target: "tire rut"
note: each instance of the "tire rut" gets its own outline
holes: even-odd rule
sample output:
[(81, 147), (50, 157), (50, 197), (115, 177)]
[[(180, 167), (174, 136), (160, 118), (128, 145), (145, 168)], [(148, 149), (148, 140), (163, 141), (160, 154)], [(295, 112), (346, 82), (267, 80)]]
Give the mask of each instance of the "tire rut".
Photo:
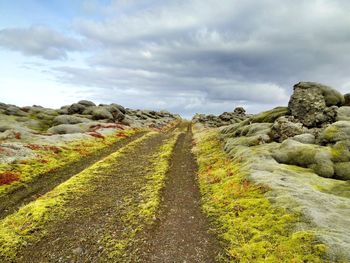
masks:
[[(101, 239), (106, 233), (106, 231), (113, 231), (112, 235), (121, 235), (128, 226), (118, 220), (123, 213), (122, 208), (124, 205), (125, 200), (137, 200), (143, 186), (146, 180), (145, 176), (151, 167), (151, 157), (171, 134), (158, 134), (160, 135), (150, 137), (138, 145), (129, 153), (120, 157), (117, 162), (111, 167), (110, 173), (102, 175), (102, 178), (96, 178), (96, 188), (93, 192), (66, 205), (66, 208), (73, 210), (73, 214), (65, 220), (61, 222), (56, 222), (47, 227), (47, 235), (35, 243), (29, 244), (19, 252), (15, 262), (107, 262), (100, 259), (104, 254), (104, 249), (101, 244)], [(120, 262), (116, 259), (109, 262)]]
[(39, 175), (33, 182), (30, 182), (23, 186), (4, 196), (0, 197), (0, 219), (6, 218), (4, 217), (15, 212), (22, 206), (34, 200), (40, 196), (50, 191), (55, 187), (68, 179), (74, 175), (77, 174), (93, 164), (114, 152), (131, 142), (139, 138), (145, 134), (145, 132), (141, 132), (116, 142), (112, 145), (88, 156), (84, 157), (73, 163), (69, 164), (54, 171)]

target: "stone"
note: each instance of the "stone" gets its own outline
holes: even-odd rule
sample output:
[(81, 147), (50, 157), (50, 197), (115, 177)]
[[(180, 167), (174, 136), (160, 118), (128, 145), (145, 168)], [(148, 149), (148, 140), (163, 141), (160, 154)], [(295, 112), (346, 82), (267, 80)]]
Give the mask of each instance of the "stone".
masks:
[(5, 113), (5, 114), (9, 115), (18, 116), (27, 116), (27, 113), (23, 111), (18, 107), (14, 106), (10, 106), (6, 108)]
[(312, 169), (320, 176), (328, 178), (333, 177), (334, 173), (332, 158), (332, 153), (330, 149), (326, 147), (322, 147), (317, 145), (308, 144), (304, 144), (291, 139), (286, 139), (277, 150), (274, 150), (272, 155), (276, 161), (280, 163), (299, 166)]
[(92, 119), (97, 120), (105, 119), (109, 120), (113, 120), (113, 116), (111, 112), (110, 112), (105, 108), (101, 107), (97, 107), (93, 109), (92, 114)]
[(341, 106), (344, 102), (344, 97), (337, 91), (327, 86), (321, 84), (310, 82), (300, 82), (294, 86), (294, 92), (289, 102), (288, 107), (292, 116), (299, 120), (304, 125), (309, 128), (316, 127), (320, 127), (328, 123), (332, 123), (336, 120), (337, 110), (337, 105)]
[(66, 134), (77, 133), (81, 133), (85, 131), (80, 127), (76, 125), (66, 124), (59, 124), (61, 125), (54, 126), (48, 129), (49, 134), (50, 133), (57, 134)]
[(306, 144), (315, 144), (316, 140), (314, 135), (310, 133), (303, 133), (305, 134), (296, 135), (292, 137), (292, 139), (301, 143)]
[(319, 141), (324, 144), (331, 143), (335, 143), (339, 141), (346, 140), (350, 140), (350, 121), (339, 121), (330, 125), (323, 130), (320, 135)]
[(53, 123), (54, 125), (65, 124), (74, 124), (86, 122), (89, 122), (90, 120), (86, 118), (83, 118), (71, 115), (61, 115), (59, 116), (58, 116), (53, 119)]
[(86, 107), (96, 106), (96, 104), (90, 101), (86, 100), (81, 100), (77, 103), (80, 104)]
[(350, 121), (350, 106), (342, 106), (344, 107), (339, 107), (337, 110), (337, 118), (336, 116), (337, 121)]
[(339, 92), (333, 88), (319, 83), (313, 82), (300, 82), (294, 86), (294, 88), (298, 88), (306, 90), (311, 89), (316, 89), (320, 90), (322, 95), (324, 98), (327, 107), (328, 106), (340, 106), (344, 105), (345, 101), (344, 96)]
[(126, 109), (122, 106), (118, 104), (112, 103), (111, 106), (113, 106), (119, 109), (119, 111), (123, 113), (124, 114), (126, 114)]
[(282, 116), (283, 116), (287, 115), (289, 110), (288, 109), (287, 107), (277, 107), (270, 110), (262, 112), (258, 114), (254, 115), (250, 118), (250, 121), (254, 123), (271, 123), (275, 122), (275, 120)]
[(335, 178), (343, 180), (350, 180), (350, 162), (339, 162), (334, 165), (335, 173)]
[(237, 107), (234, 109), (234, 113), (238, 115), (245, 115), (246, 113), (245, 109), (242, 107)]
[(279, 142), (281, 142), (293, 136), (303, 134), (306, 130), (308, 130), (303, 127), (302, 123), (296, 121), (293, 116), (282, 116), (277, 119), (272, 126), (270, 134), (269, 134), (272, 140)]
[(71, 105), (68, 109), (68, 114), (82, 114), (86, 108), (84, 105), (77, 103), (75, 103)]
[(350, 93), (348, 93), (344, 95), (344, 106), (350, 106)]

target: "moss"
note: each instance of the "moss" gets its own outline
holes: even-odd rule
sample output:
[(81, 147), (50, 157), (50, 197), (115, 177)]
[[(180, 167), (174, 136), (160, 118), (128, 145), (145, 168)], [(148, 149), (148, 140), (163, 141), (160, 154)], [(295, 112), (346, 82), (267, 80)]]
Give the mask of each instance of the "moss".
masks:
[(169, 168), (170, 160), (175, 144), (180, 133), (176, 132), (163, 146), (160, 147), (159, 151), (152, 156), (152, 164), (149, 172), (146, 176), (147, 182), (143, 188), (140, 195), (136, 201), (131, 198), (124, 200), (122, 210), (127, 211), (118, 220), (122, 222), (126, 227), (121, 236), (114, 237), (107, 233), (104, 236), (102, 242), (107, 252), (106, 253), (107, 260), (112, 259), (121, 258), (127, 249), (136, 239), (137, 234), (148, 225), (153, 223), (161, 201), (161, 190), (163, 189), (165, 182), (165, 176)]
[(247, 172), (237, 160), (232, 162), (222, 150), (217, 131), (205, 132), (195, 134), (196, 146), (194, 150), (198, 160), (200, 189), (202, 194), (203, 209), (212, 221), (215, 231), (221, 239), (226, 249), (226, 254), (220, 261), (227, 262), (306, 262), (328, 262), (324, 259), (327, 248), (315, 239), (315, 235), (308, 231), (297, 231), (293, 228), (300, 220), (300, 216), (289, 212), (284, 209), (273, 206), (264, 195), (269, 188), (247, 181)]
[(121, 155), (126, 154), (136, 146), (150, 136), (152, 136), (156, 133), (151, 133), (136, 140), (81, 172), (58, 186), (54, 189), (43, 196), (19, 209), (16, 213), (12, 214), (0, 221), (0, 259), (12, 260), (15, 256), (19, 248), (23, 246), (28, 242), (32, 242), (45, 235), (45, 229), (49, 222), (61, 220), (69, 215), (72, 211), (63, 206), (70, 200), (73, 200), (83, 195), (93, 191), (95, 185), (93, 182), (95, 178), (100, 176), (107, 172), (111, 165), (115, 163)]
[(272, 123), (278, 118), (282, 116), (287, 115), (289, 111), (287, 107), (277, 107), (275, 108), (255, 115), (250, 118), (250, 121), (254, 123)]
[[(21, 185), (25, 184), (36, 179), (39, 175), (59, 168), (74, 162), (85, 156), (89, 155), (116, 142), (123, 137), (113, 135), (105, 137), (104, 139), (92, 138), (88, 140), (76, 141), (59, 147), (60, 151), (50, 150), (50, 146), (40, 145), (35, 149), (29, 145), (34, 151), (36, 153), (37, 157), (33, 159), (12, 164), (4, 164), (0, 165), (0, 173), (11, 172), (18, 174), (20, 180), (9, 185), (0, 185), (0, 195), (4, 195), (7, 194)], [(122, 131), (126, 138), (136, 133), (136, 130), (132, 129)]]

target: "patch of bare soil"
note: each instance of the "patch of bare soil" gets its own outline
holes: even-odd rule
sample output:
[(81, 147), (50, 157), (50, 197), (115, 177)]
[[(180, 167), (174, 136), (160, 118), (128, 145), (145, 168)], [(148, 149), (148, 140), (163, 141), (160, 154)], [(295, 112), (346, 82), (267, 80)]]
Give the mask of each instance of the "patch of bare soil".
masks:
[(142, 132), (116, 142), (112, 145), (88, 156), (84, 157), (73, 163), (53, 171), (41, 175), (34, 181), (27, 184), (0, 198), (0, 220), (8, 215), (13, 213), (22, 206), (34, 200), (38, 197), (48, 192), (58, 185), (67, 180), (74, 175), (80, 172), (101, 159), (109, 155), (129, 143), (144, 135), (146, 133)]
[(166, 185), (163, 194), (163, 199), (159, 214), (159, 219), (157, 224), (151, 229), (147, 233), (143, 239), (143, 243), (140, 247), (136, 248), (137, 252), (131, 252), (131, 257), (130, 262), (145, 262), (149, 263), (154, 262), (160, 263), (191, 262), (209, 263), (214, 262), (216, 257), (220, 252), (219, 243), (214, 236), (208, 233), (209, 227), (208, 221), (205, 215), (201, 212), (200, 194), (196, 177), (197, 167), (195, 159), (191, 151), (192, 141), (192, 135), (189, 129), (187, 133), (180, 136), (175, 147), (171, 163), (171, 167), (167, 175)]

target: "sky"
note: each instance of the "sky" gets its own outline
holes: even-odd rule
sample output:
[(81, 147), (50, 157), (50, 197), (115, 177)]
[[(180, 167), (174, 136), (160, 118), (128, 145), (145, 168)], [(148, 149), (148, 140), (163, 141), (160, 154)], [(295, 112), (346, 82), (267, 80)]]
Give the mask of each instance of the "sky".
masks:
[(218, 114), (242, 105), (251, 114), (277, 106), (286, 105), (293, 90), (293, 85), (300, 81), (314, 81), (329, 85), (344, 93), (350, 93), (350, 1), (342, 0), (244, 0), (147, 0), (22, 0), (10, 1), (0, 0), (0, 102), (22, 106), (35, 104), (55, 108), (84, 99), (92, 100), (96, 103), (117, 103), (129, 108), (142, 109), (168, 110), (189, 117), (198, 112)]

